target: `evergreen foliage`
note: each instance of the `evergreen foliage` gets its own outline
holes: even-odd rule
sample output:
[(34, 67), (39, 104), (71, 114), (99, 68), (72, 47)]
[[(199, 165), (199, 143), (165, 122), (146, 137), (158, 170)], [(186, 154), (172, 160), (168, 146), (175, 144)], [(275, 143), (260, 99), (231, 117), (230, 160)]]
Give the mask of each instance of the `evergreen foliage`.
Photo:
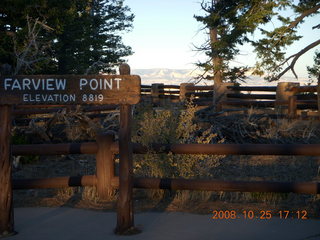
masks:
[[(204, 29), (210, 30), (214, 29), (218, 36), (216, 41), (209, 40), (197, 50), (205, 52), (208, 57), (208, 61), (199, 63), (198, 66), (202, 67), (206, 71), (213, 70), (214, 75), (219, 68), (223, 73), (223, 81), (230, 81), (243, 80), (245, 76), (246, 66), (243, 67), (231, 68), (230, 63), (239, 53), (239, 47), (245, 43), (251, 43), (254, 47), (258, 59), (254, 73), (261, 75), (266, 74), (269, 81), (277, 80), (284, 74), (290, 70), (297, 76), (294, 70), (294, 66), (298, 58), (307, 51), (320, 44), (320, 38), (294, 55), (289, 57), (286, 54), (286, 48), (302, 37), (297, 34), (297, 30), (307, 17), (312, 17), (319, 14), (320, 4), (318, 0), (302, 0), (298, 1), (284, 0), (269, 1), (267, 0), (260, 1), (256, 0), (230, 0), (222, 1), (216, 0), (206, 1), (204, 0), (201, 5), (205, 13), (205, 16), (195, 16), (196, 20), (204, 24)], [(276, 18), (280, 25), (271, 30), (267, 30), (263, 27), (268, 23), (273, 22)], [(283, 16), (283, 10), (289, 10), (293, 11), (294, 15), (289, 17)], [(263, 37), (258, 39), (254, 37), (259, 30)], [(219, 57), (222, 61), (213, 61), (212, 60)], [(317, 30), (320, 25), (312, 27)], [(284, 67), (286, 63), (290, 63), (288, 67)]]
[(297, 30), (307, 17), (313, 17), (320, 13), (320, 2), (317, 0), (301, 0), (297, 2), (288, 2), (284, 7), (284, 9), (293, 11), (293, 16), (287, 17), (282, 16), (283, 12), (279, 12), (277, 8), (274, 9), (277, 19), (280, 23), (280, 26), (270, 31), (260, 28), (263, 37), (256, 41), (251, 41), (257, 54), (258, 60), (256, 66), (256, 73), (266, 75), (266, 79), (270, 81), (277, 80), (290, 70), (294, 74), (297, 79), (298, 77), (294, 69), (294, 67), (296, 62), (301, 55), (320, 44), (320, 38), (310, 44), (296, 53), (288, 57), (286, 53), (286, 48), (303, 37), (297, 34)]
[[(220, 68), (224, 74), (223, 75), (223, 80), (235, 81), (237, 79), (243, 79), (247, 67), (241, 68), (230, 68), (229, 64), (239, 52), (238, 46), (250, 41), (247, 34), (254, 32), (259, 25), (267, 23), (274, 14), (273, 9), (277, 4), (273, 1), (260, 1), (254, 0), (250, 1), (244, 0), (229, 0), (225, 1), (202, 1), (202, 8), (206, 14), (205, 16), (195, 16), (196, 20), (203, 23), (206, 29), (216, 29), (218, 36), (218, 40), (215, 42), (209, 40), (197, 50), (204, 51), (208, 57), (208, 61), (204, 63), (199, 63), (198, 66), (203, 67), (207, 71), (214, 69)], [(223, 59), (221, 66), (212, 66), (212, 60), (217, 57)]]
[[(97, 73), (100, 71), (109, 72), (112, 70), (113, 64), (117, 64), (123, 61), (122, 57), (132, 54), (131, 48), (123, 44), (121, 36), (122, 32), (130, 30), (132, 26), (134, 15), (130, 13), (130, 9), (124, 5), (124, 0), (66, 0), (62, 1), (54, 0), (34, 0), (30, 1), (10, 0), (3, 0), (1, 4), (0, 13), (0, 64), (8, 63), (16, 68), (20, 66), (18, 74), (38, 74), (42, 73), (51, 74), (80, 74)], [(18, 65), (19, 60), (24, 66)]]
[(313, 67), (309, 66), (307, 68), (311, 79), (311, 77), (316, 77), (318, 80), (318, 85), (320, 82), (320, 51), (319, 51), (317, 52), (316, 53), (314, 59), (314, 65), (312, 66)]

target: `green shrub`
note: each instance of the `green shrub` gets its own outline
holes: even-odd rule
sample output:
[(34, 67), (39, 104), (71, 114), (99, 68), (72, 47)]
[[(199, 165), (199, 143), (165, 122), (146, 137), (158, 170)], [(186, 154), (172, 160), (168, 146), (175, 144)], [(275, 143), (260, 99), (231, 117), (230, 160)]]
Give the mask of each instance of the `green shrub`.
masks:
[[(212, 133), (212, 128), (204, 129), (200, 127), (195, 118), (196, 107), (189, 101), (185, 107), (179, 105), (157, 109), (147, 108), (141, 109), (137, 109), (138, 113), (136, 120), (132, 138), (133, 142), (139, 143), (147, 147), (149, 150), (147, 154), (139, 155), (134, 155), (134, 172), (136, 176), (179, 178), (184, 178), (188, 179), (195, 178), (206, 178), (211, 177), (215, 167), (219, 165), (219, 161), (223, 156), (202, 155), (172, 154), (158, 154), (152, 150), (151, 145), (155, 143), (165, 144), (186, 143), (215, 143), (219, 142), (216, 138), (216, 134)], [(158, 197), (162, 195), (157, 191), (151, 191), (152, 197)], [(183, 194), (183, 199), (187, 198)]]

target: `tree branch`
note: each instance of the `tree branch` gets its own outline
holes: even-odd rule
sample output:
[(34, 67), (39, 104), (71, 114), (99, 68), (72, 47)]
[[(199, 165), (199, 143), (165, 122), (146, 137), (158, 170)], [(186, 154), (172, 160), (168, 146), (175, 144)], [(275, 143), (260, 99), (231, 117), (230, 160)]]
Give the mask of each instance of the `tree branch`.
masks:
[(290, 70), (292, 71), (296, 78), (298, 78), (298, 77), (294, 69), (296, 62), (302, 55), (311, 49), (315, 47), (320, 44), (320, 39), (318, 39), (318, 40), (312, 43), (295, 54), (286, 59), (283, 63), (279, 64), (276, 68), (283, 66), (289, 59), (293, 58), (293, 59), (289, 66), (286, 68), (280, 73), (276, 76), (275, 80), (277, 80), (281, 78), (284, 74)]
[(320, 24), (317, 25), (312, 27), (312, 29), (314, 29), (319, 28), (320, 30)]
[(32, 70), (31, 66), (36, 63), (41, 61), (45, 59), (40, 51), (50, 48), (39, 40), (39, 34), (42, 29), (49, 31), (54, 30), (45, 24), (45, 19), (40, 22), (38, 18), (34, 20), (27, 15), (26, 17), (27, 23), (27, 33), (24, 41), (22, 47), (19, 48), (18, 41), (15, 35), (12, 35), (14, 47), (14, 52), (16, 59), (16, 65), (14, 71), (14, 75), (18, 74), (21, 70), (24, 66), (24, 68)]
[(298, 17), (292, 22), (290, 24), (288, 27), (290, 28), (294, 28), (295, 27), (306, 17), (312, 14), (317, 12), (320, 8), (320, 4), (319, 4), (317, 5), (316, 5), (312, 8), (309, 9), (305, 11)]

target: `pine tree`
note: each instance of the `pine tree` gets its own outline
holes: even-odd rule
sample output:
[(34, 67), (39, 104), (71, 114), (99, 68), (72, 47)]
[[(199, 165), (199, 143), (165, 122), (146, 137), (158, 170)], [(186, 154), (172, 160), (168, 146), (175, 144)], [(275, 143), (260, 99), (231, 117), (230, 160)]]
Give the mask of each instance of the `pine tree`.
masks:
[[(297, 78), (294, 68), (296, 62), (301, 55), (320, 44), (319, 38), (290, 57), (286, 55), (286, 48), (302, 37), (297, 34), (297, 29), (304, 21), (308, 17), (316, 17), (320, 12), (320, 4), (319, 0), (302, 0), (298, 1), (282, 0), (269, 1), (267, 0), (260, 1), (256, 0), (228, 0), (224, 1), (214, 0), (209, 1), (203, 1), (201, 5), (206, 14), (205, 16), (194, 16), (198, 21), (202, 22), (210, 34), (216, 30), (216, 38), (210, 38), (203, 46), (199, 47), (199, 51), (204, 51), (209, 58), (207, 62), (198, 64), (198, 66), (203, 67), (205, 71), (213, 69), (214, 75), (221, 74), (221, 81), (241, 79), (246, 68), (230, 68), (229, 64), (239, 52), (239, 46), (247, 42), (253, 45), (258, 58), (254, 73), (262, 75), (267, 74), (266, 80), (277, 80), (287, 72), (291, 70)], [(272, 19), (276, 19), (282, 23), (281, 26), (276, 27), (272, 30), (263, 29), (263, 25), (270, 22)], [(292, 10), (295, 14), (294, 18), (286, 17), (282, 16), (282, 10)], [(257, 39), (250, 39), (250, 34), (255, 35), (258, 29), (264, 37)], [(319, 30), (320, 24), (312, 27)], [(215, 84), (220, 82), (215, 80)]]
[(230, 68), (229, 64), (239, 52), (238, 46), (250, 41), (247, 34), (253, 33), (259, 25), (267, 22), (273, 14), (273, 9), (276, 4), (272, 1), (265, 0), (261, 1), (253, 0), (249, 1), (245, 0), (228, 0), (224, 1), (214, 0), (210, 1), (203, 1), (201, 5), (205, 13), (205, 16), (195, 16), (196, 20), (202, 23), (209, 33), (210, 39), (197, 49), (203, 51), (208, 57), (208, 61), (199, 63), (198, 66), (204, 68), (205, 71), (213, 70), (213, 76), (210, 77), (215, 80), (215, 84), (219, 84), (223, 81), (234, 81), (240, 78), (244, 78), (244, 74), (247, 68), (245, 67)]
[(104, 72), (111, 72), (114, 64), (118, 64), (123, 61), (123, 57), (132, 54), (131, 48), (123, 44), (121, 36), (122, 33), (131, 29), (134, 16), (130, 13), (130, 9), (124, 5), (123, 0), (66, 0), (62, 1), (54, 0), (35, 0), (31, 1), (7, 0), (3, 0), (2, 6), (0, 10), (0, 63), (8, 63), (14, 66), (17, 66), (17, 56), (14, 54), (16, 49), (24, 49), (25, 43), (30, 41), (28, 33), (28, 27), (26, 19), (29, 19), (33, 24), (38, 23), (37, 30), (38, 32), (35, 44), (28, 53), (29, 60), (32, 55), (37, 49), (37, 61), (28, 61), (29, 65), (21, 70), (19, 73), (72, 74), (80, 74)]

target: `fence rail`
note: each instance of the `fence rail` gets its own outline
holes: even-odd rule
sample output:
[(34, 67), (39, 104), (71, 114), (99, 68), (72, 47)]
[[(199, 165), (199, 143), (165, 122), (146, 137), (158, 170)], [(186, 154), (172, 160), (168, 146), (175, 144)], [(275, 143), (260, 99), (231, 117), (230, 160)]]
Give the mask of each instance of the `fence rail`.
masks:
[[(182, 179), (162, 178), (133, 178), (133, 188), (150, 189), (186, 190), (211, 191), (244, 192), (268, 192), (285, 193), (314, 194), (320, 194), (320, 183), (316, 182), (291, 182), (249, 181), (230, 181), (208, 180)], [(17, 190), (22, 189), (38, 189), (57, 188), (74, 187), (97, 186), (97, 177), (93, 175), (84, 176), (62, 177), (38, 179), (27, 179), (23, 180), (17, 179), (13, 180), (13, 188)], [(119, 177), (114, 177), (111, 181), (112, 189), (119, 189)]]
[[(70, 176), (39, 179), (13, 179), (13, 189), (48, 188), (56, 188), (82, 186), (98, 186), (98, 192), (106, 197), (115, 189), (119, 188), (119, 177), (114, 175), (114, 154), (119, 152), (119, 143), (114, 141), (112, 136), (108, 135), (102, 135), (96, 139), (101, 142), (54, 144), (12, 145), (12, 155), (27, 155), (84, 154), (96, 154), (97, 158), (97, 167), (96, 171), (100, 173), (95, 175), (77, 176)], [(189, 179), (151, 178), (138, 178), (134, 177), (132, 183), (134, 188), (157, 189), (184, 190), (219, 191), (261, 192), (291, 192), (305, 194), (320, 194), (320, 182), (281, 182), (259, 181), (232, 181)], [(190, 154), (231, 155), (284, 155), (307, 156), (320, 156), (320, 144), (155, 144), (147, 148), (139, 144), (133, 144), (132, 148), (132, 152), (136, 154), (144, 154), (151, 150), (157, 153)], [(102, 154), (98, 153), (102, 150)], [(99, 185), (101, 187), (99, 192)]]

